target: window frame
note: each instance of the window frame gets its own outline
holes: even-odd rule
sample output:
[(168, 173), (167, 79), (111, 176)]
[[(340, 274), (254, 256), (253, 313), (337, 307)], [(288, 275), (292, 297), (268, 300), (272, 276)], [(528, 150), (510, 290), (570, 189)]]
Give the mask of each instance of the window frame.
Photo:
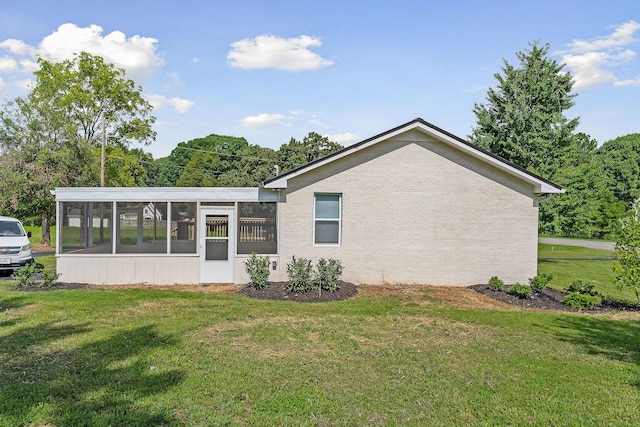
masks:
[[(335, 193), (323, 192), (321, 193), (314, 193), (313, 204), (313, 222), (312, 226), (313, 232), (313, 246), (332, 246), (336, 247), (342, 245), (342, 217), (343, 197), (342, 193)], [(338, 196), (338, 218), (317, 218), (317, 206), (318, 196)], [(322, 222), (327, 223), (332, 223), (337, 222), (338, 230), (337, 242), (317, 242), (316, 229), (317, 224)]]

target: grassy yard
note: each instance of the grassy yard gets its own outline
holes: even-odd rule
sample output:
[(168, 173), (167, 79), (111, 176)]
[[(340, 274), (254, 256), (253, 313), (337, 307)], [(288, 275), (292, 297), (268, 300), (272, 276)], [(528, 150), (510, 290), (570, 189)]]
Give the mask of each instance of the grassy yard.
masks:
[[(197, 426), (210, 425), (350, 426), (499, 425), (636, 425), (640, 398), (640, 325), (638, 316), (565, 314), (528, 311), (470, 310), (442, 301), (428, 288), (397, 292), (360, 293), (356, 298), (341, 302), (310, 304), (251, 300), (240, 296), (163, 290), (84, 290), (25, 293), (14, 291), (6, 281), (0, 283), (0, 425), (142, 426), (155, 425)], [(541, 262), (539, 270), (553, 274), (557, 288), (579, 279), (596, 283), (599, 291), (607, 288), (613, 261), (573, 261), (565, 259), (596, 257), (594, 250), (540, 246), (540, 258), (558, 257), (566, 260)]]
[(594, 284), (594, 289), (609, 298), (629, 302), (638, 302), (634, 291), (627, 289), (620, 290), (613, 282), (614, 277), (613, 270), (616, 260), (585, 260), (589, 258), (599, 259), (613, 258), (615, 252), (605, 250), (566, 246), (539, 244), (539, 258), (555, 258), (551, 260), (540, 260), (538, 264), (539, 273), (547, 273), (553, 275), (553, 279), (549, 286), (559, 289), (564, 289), (577, 280)]
[(294, 425), (545, 425), (634, 425), (640, 403), (640, 339), (640, 324), (635, 320), (616, 319), (601, 316), (514, 311), (464, 310), (432, 298), (429, 289), (385, 295), (364, 295), (338, 303), (303, 304), (250, 300), (237, 296), (154, 290), (65, 291), (20, 293), (0, 284), (0, 425), (141, 425)]

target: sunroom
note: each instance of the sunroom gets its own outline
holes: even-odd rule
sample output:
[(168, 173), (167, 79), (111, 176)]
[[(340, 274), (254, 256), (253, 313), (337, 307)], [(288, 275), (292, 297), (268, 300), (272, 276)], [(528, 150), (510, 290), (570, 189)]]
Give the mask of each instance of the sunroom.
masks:
[(140, 284), (242, 283), (247, 281), (243, 261), (253, 252), (270, 257), (273, 271), (277, 272), (279, 267), (278, 248), (278, 191), (255, 188), (57, 188), (55, 192), (57, 207), (57, 237), (56, 241), (57, 269), (61, 276), (60, 281), (96, 284)]

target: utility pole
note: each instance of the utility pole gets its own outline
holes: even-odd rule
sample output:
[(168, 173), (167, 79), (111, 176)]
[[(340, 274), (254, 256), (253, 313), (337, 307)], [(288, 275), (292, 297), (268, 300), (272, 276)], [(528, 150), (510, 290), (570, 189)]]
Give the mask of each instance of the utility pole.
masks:
[(104, 178), (105, 170), (105, 156), (106, 134), (106, 121), (103, 116), (102, 130), (102, 134), (101, 155), (101, 187), (105, 187), (105, 176)]

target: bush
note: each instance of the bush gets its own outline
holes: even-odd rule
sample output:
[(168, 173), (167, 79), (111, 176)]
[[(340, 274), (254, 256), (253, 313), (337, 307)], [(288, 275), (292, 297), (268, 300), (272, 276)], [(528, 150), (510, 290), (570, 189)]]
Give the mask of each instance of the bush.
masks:
[(334, 292), (339, 289), (338, 282), (343, 270), (343, 267), (340, 261), (335, 259), (328, 259), (321, 258), (316, 265), (316, 272), (315, 277), (316, 287), (320, 290), (325, 290), (329, 292)]
[(270, 274), (269, 269), (269, 257), (260, 257), (254, 252), (252, 252), (249, 258), (245, 262), (245, 269), (250, 277), (250, 287), (257, 290), (264, 289), (267, 285), (268, 279)]
[(40, 264), (32, 263), (12, 272), (12, 276), (16, 281), (16, 287), (26, 287), (35, 285), (36, 281), (36, 274), (42, 270), (42, 266)]
[(41, 276), (42, 280), (39, 286), (44, 287), (51, 287), (55, 285), (57, 281), (60, 276), (61, 275), (54, 270), (44, 270), (41, 272)]
[(563, 304), (574, 308), (583, 309), (591, 309), (596, 306), (601, 304), (602, 301), (600, 296), (595, 295), (591, 295), (578, 292), (572, 292), (567, 295), (563, 301)]
[(531, 289), (534, 293), (541, 293), (545, 289), (552, 278), (552, 276), (548, 274), (543, 273), (537, 275), (529, 280), (529, 284)]
[(293, 255), (291, 263), (287, 264), (287, 272), (289, 279), (286, 285), (286, 290), (290, 292), (303, 293), (312, 289), (313, 285), (312, 274), (313, 272), (311, 260), (303, 258), (297, 259)]
[(579, 280), (572, 283), (566, 290), (569, 293), (578, 293), (588, 295), (598, 295), (598, 292), (593, 291), (594, 285), (589, 283)]
[(490, 289), (497, 291), (502, 291), (504, 288), (504, 282), (496, 276), (492, 276), (489, 280), (488, 285)]
[(518, 283), (515, 284), (510, 286), (507, 292), (512, 295), (514, 295), (518, 297), (518, 298), (525, 299), (531, 297), (533, 291), (532, 290), (531, 286)]

